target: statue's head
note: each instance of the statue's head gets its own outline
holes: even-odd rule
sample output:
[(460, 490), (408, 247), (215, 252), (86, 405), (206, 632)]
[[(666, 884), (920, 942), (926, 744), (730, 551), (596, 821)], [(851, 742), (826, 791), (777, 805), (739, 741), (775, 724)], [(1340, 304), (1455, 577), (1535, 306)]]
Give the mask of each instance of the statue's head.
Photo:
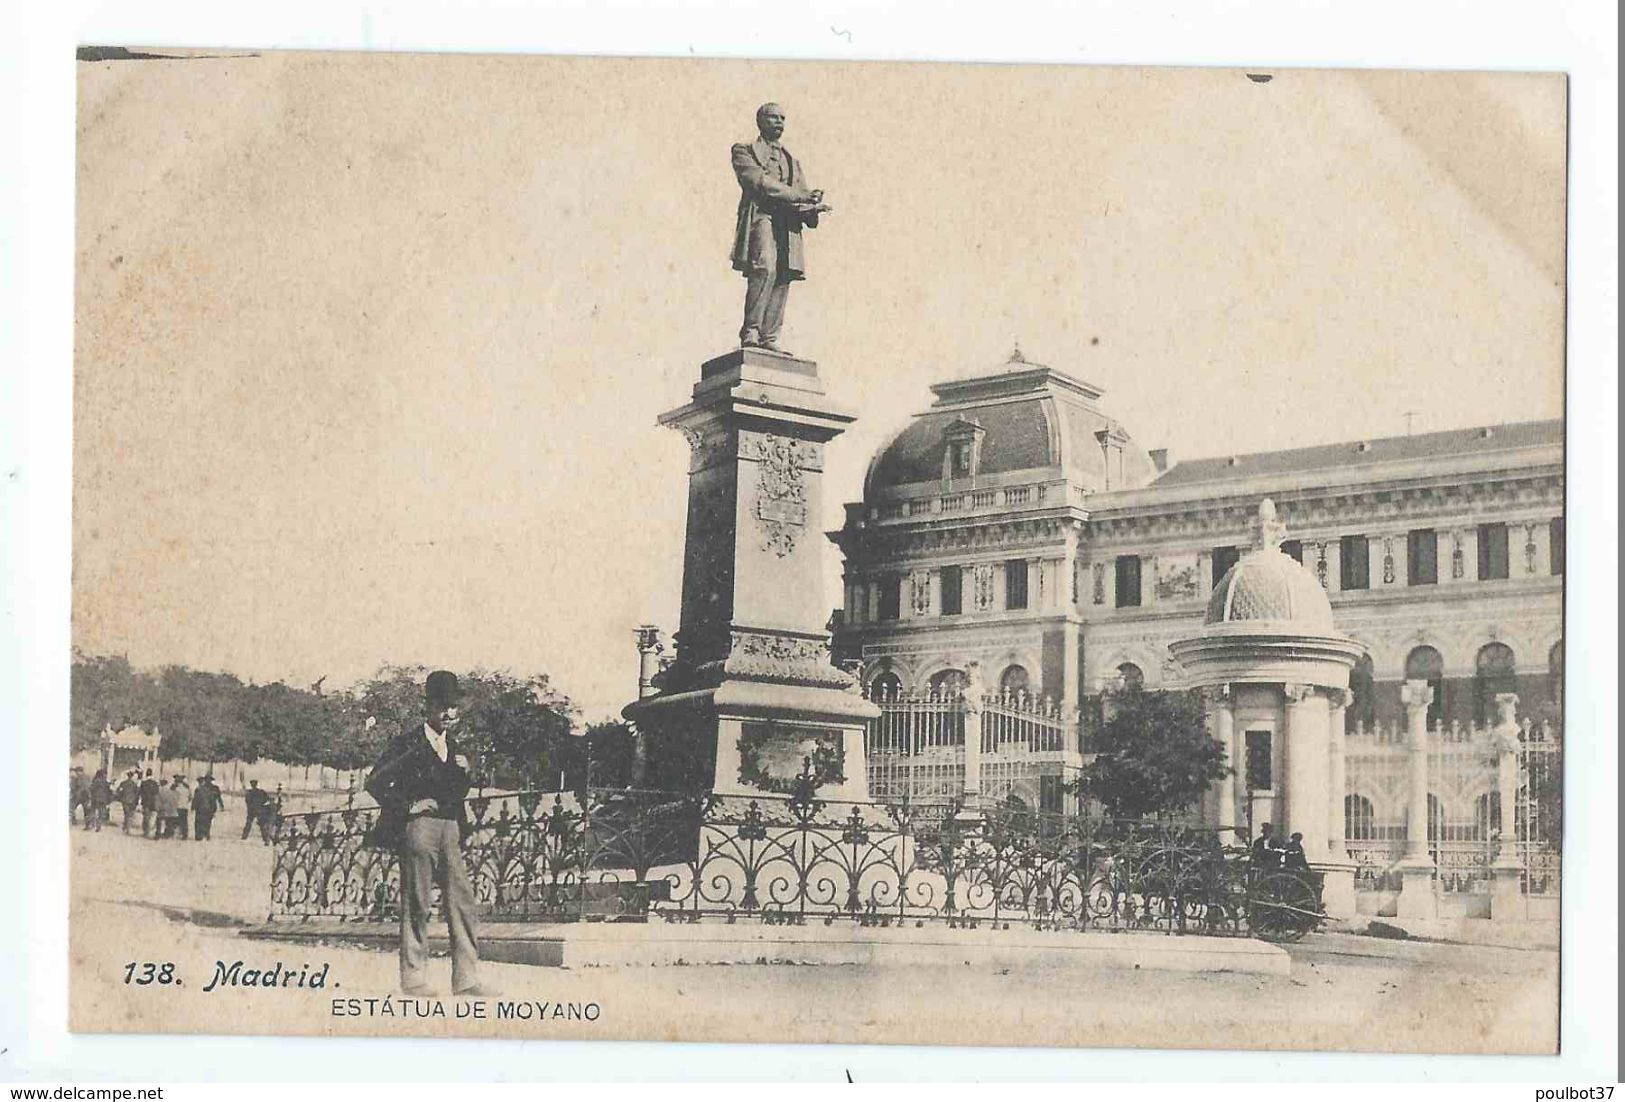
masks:
[(785, 112), (777, 103), (769, 102), (760, 106), (756, 112), (756, 122), (762, 137), (770, 141), (777, 141), (783, 132), (785, 123)]

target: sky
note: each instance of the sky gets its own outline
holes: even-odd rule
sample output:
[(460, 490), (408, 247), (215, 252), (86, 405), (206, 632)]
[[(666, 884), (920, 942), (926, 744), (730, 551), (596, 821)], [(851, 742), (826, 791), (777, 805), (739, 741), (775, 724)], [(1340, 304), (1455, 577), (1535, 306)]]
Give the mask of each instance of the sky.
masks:
[[(744, 283), (727, 265), (736, 199), (727, 146), (752, 137), (755, 105), (772, 98), (788, 111), (785, 142), (835, 209), (807, 239), (808, 280), (792, 290), (783, 345), (817, 362), (830, 394), (860, 418), (827, 452), (824, 528), (836, 528), (873, 452), (931, 401), (930, 383), (999, 368), (1018, 340), (1025, 356), (1091, 381), (1139, 444), (1189, 458), (1403, 433), (1436, 429), (1563, 415), (1564, 83), (1552, 75), (1276, 72), (1263, 83), (1238, 70), (651, 61), (410, 55), (270, 54), (255, 57), (85, 63), (79, 66), (73, 580), (75, 646), (149, 666), (174, 661), (263, 681), (352, 683), (388, 662), (546, 673), (594, 719), (635, 695), (634, 625), (677, 626), (688, 446), (654, 419), (686, 401), (701, 362), (733, 347)], [(833, 545), (825, 578), (831, 607), (840, 601)]]

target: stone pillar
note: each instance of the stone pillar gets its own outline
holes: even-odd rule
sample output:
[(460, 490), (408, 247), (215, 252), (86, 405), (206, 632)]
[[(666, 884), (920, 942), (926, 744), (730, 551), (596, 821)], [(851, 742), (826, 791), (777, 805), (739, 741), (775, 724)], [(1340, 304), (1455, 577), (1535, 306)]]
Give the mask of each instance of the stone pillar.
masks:
[(965, 782), (964, 805), (971, 809), (981, 805), (981, 694), (968, 688), (965, 692)]
[[(637, 699), (644, 700), (656, 694), (655, 677), (660, 669), (660, 656), (663, 649), (659, 627), (645, 623), (634, 630), (639, 657), (639, 667)], [(632, 724), (633, 738), (633, 756), (631, 782), (633, 787), (643, 787), (647, 772), (647, 737), (636, 724)]]
[[(1207, 690), (1208, 705), (1213, 722), (1213, 735), (1224, 749), (1230, 771), (1218, 783), (1216, 826), (1222, 831), (1234, 830), (1236, 823), (1238, 781), (1245, 767), (1236, 754), (1234, 730), (1234, 705), (1228, 686), (1218, 686)], [(1220, 840), (1226, 843), (1234, 843), (1236, 838), (1227, 836)]]
[(646, 624), (634, 629), (639, 657), (638, 699), (644, 699), (655, 694), (654, 678), (659, 669), (659, 657), (663, 649), (658, 627)]
[(1492, 885), (1491, 918), (1498, 921), (1523, 921), (1527, 919), (1527, 898), (1523, 890), (1523, 854), (1517, 840), (1516, 819), (1520, 733), (1516, 718), (1517, 694), (1497, 694), (1495, 700), (1498, 716), (1493, 734), (1497, 758), (1497, 789), (1500, 806), (1500, 829), (1496, 842), (1497, 848), (1491, 867)]
[(1345, 801), (1347, 795), (1345, 730), (1346, 714), (1351, 695), (1347, 689), (1329, 690), (1329, 759), (1328, 802), (1326, 828), (1328, 851), (1333, 860), (1347, 859), (1346, 840)]
[(1409, 795), (1407, 803), (1407, 835), (1406, 854), (1397, 866), (1403, 878), (1403, 887), (1399, 901), (1399, 917), (1432, 918), (1437, 917), (1437, 903), (1433, 879), (1435, 866), (1427, 847), (1427, 807), (1428, 779), (1427, 712), (1433, 696), (1431, 688), (1425, 680), (1414, 679), (1404, 682), (1401, 693), (1406, 712), (1409, 756)]
[(1325, 697), (1312, 686), (1288, 683), (1285, 687), (1286, 826), (1282, 834), (1302, 833), (1304, 852), (1311, 864), (1324, 863), (1329, 855), (1326, 836), (1329, 757), (1327, 723), (1329, 713)]
[(1328, 771), (1326, 813), (1327, 856), (1324, 863), (1315, 865), (1323, 876), (1323, 904), (1330, 917), (1352, 920), (1357, 916), (1357, 901), (1355, 893), (1355, 866), (1346, 849), (1345, 810), (1346, 781), (1345, 714), (1351, 699), (1347, 689), (1328, 690)]

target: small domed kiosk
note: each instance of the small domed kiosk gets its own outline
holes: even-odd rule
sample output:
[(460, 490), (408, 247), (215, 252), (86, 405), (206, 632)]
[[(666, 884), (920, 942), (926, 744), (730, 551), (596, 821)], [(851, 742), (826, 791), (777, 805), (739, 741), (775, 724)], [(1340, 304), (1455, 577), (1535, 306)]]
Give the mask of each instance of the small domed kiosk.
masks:
[(1215, 586), (1200, 634), (1169, 646), (1192, 687), (1202, 688), (1209, 730), (1224, 746), (1233, 772), (1217, 784), (1203, 805), (1208, 824), (1221, 828), (1239, 827), (1254, 837), (1267, 821), (1281, 841), (1298, 832), (1309, 863), (1324, 874), (1327, 913), (1344, 918), (1354, 914), (1353, 867), (1344, 848), (1342, 737), (1350, 671), (1364, 652), (1363, 645), (1336, 630), (1327, 594), (1310, 572), (1280, 549), (1286, 532), (1268, 498), (1259, 504), (1253, 545)]

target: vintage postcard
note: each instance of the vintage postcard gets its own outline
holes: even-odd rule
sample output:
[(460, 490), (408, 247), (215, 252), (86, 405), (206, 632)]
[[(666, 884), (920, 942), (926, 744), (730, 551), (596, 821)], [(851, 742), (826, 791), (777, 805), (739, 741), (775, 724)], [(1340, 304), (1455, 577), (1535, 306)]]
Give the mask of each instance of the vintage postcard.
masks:
[(1564, 742), (1566, 80), (1561, 74), (1201, 69), (335, 54), (85, 47), (79, 54), (70, 793), (70, 1018), (74, 1031), (1548, 1053), (1557, 1051)]

